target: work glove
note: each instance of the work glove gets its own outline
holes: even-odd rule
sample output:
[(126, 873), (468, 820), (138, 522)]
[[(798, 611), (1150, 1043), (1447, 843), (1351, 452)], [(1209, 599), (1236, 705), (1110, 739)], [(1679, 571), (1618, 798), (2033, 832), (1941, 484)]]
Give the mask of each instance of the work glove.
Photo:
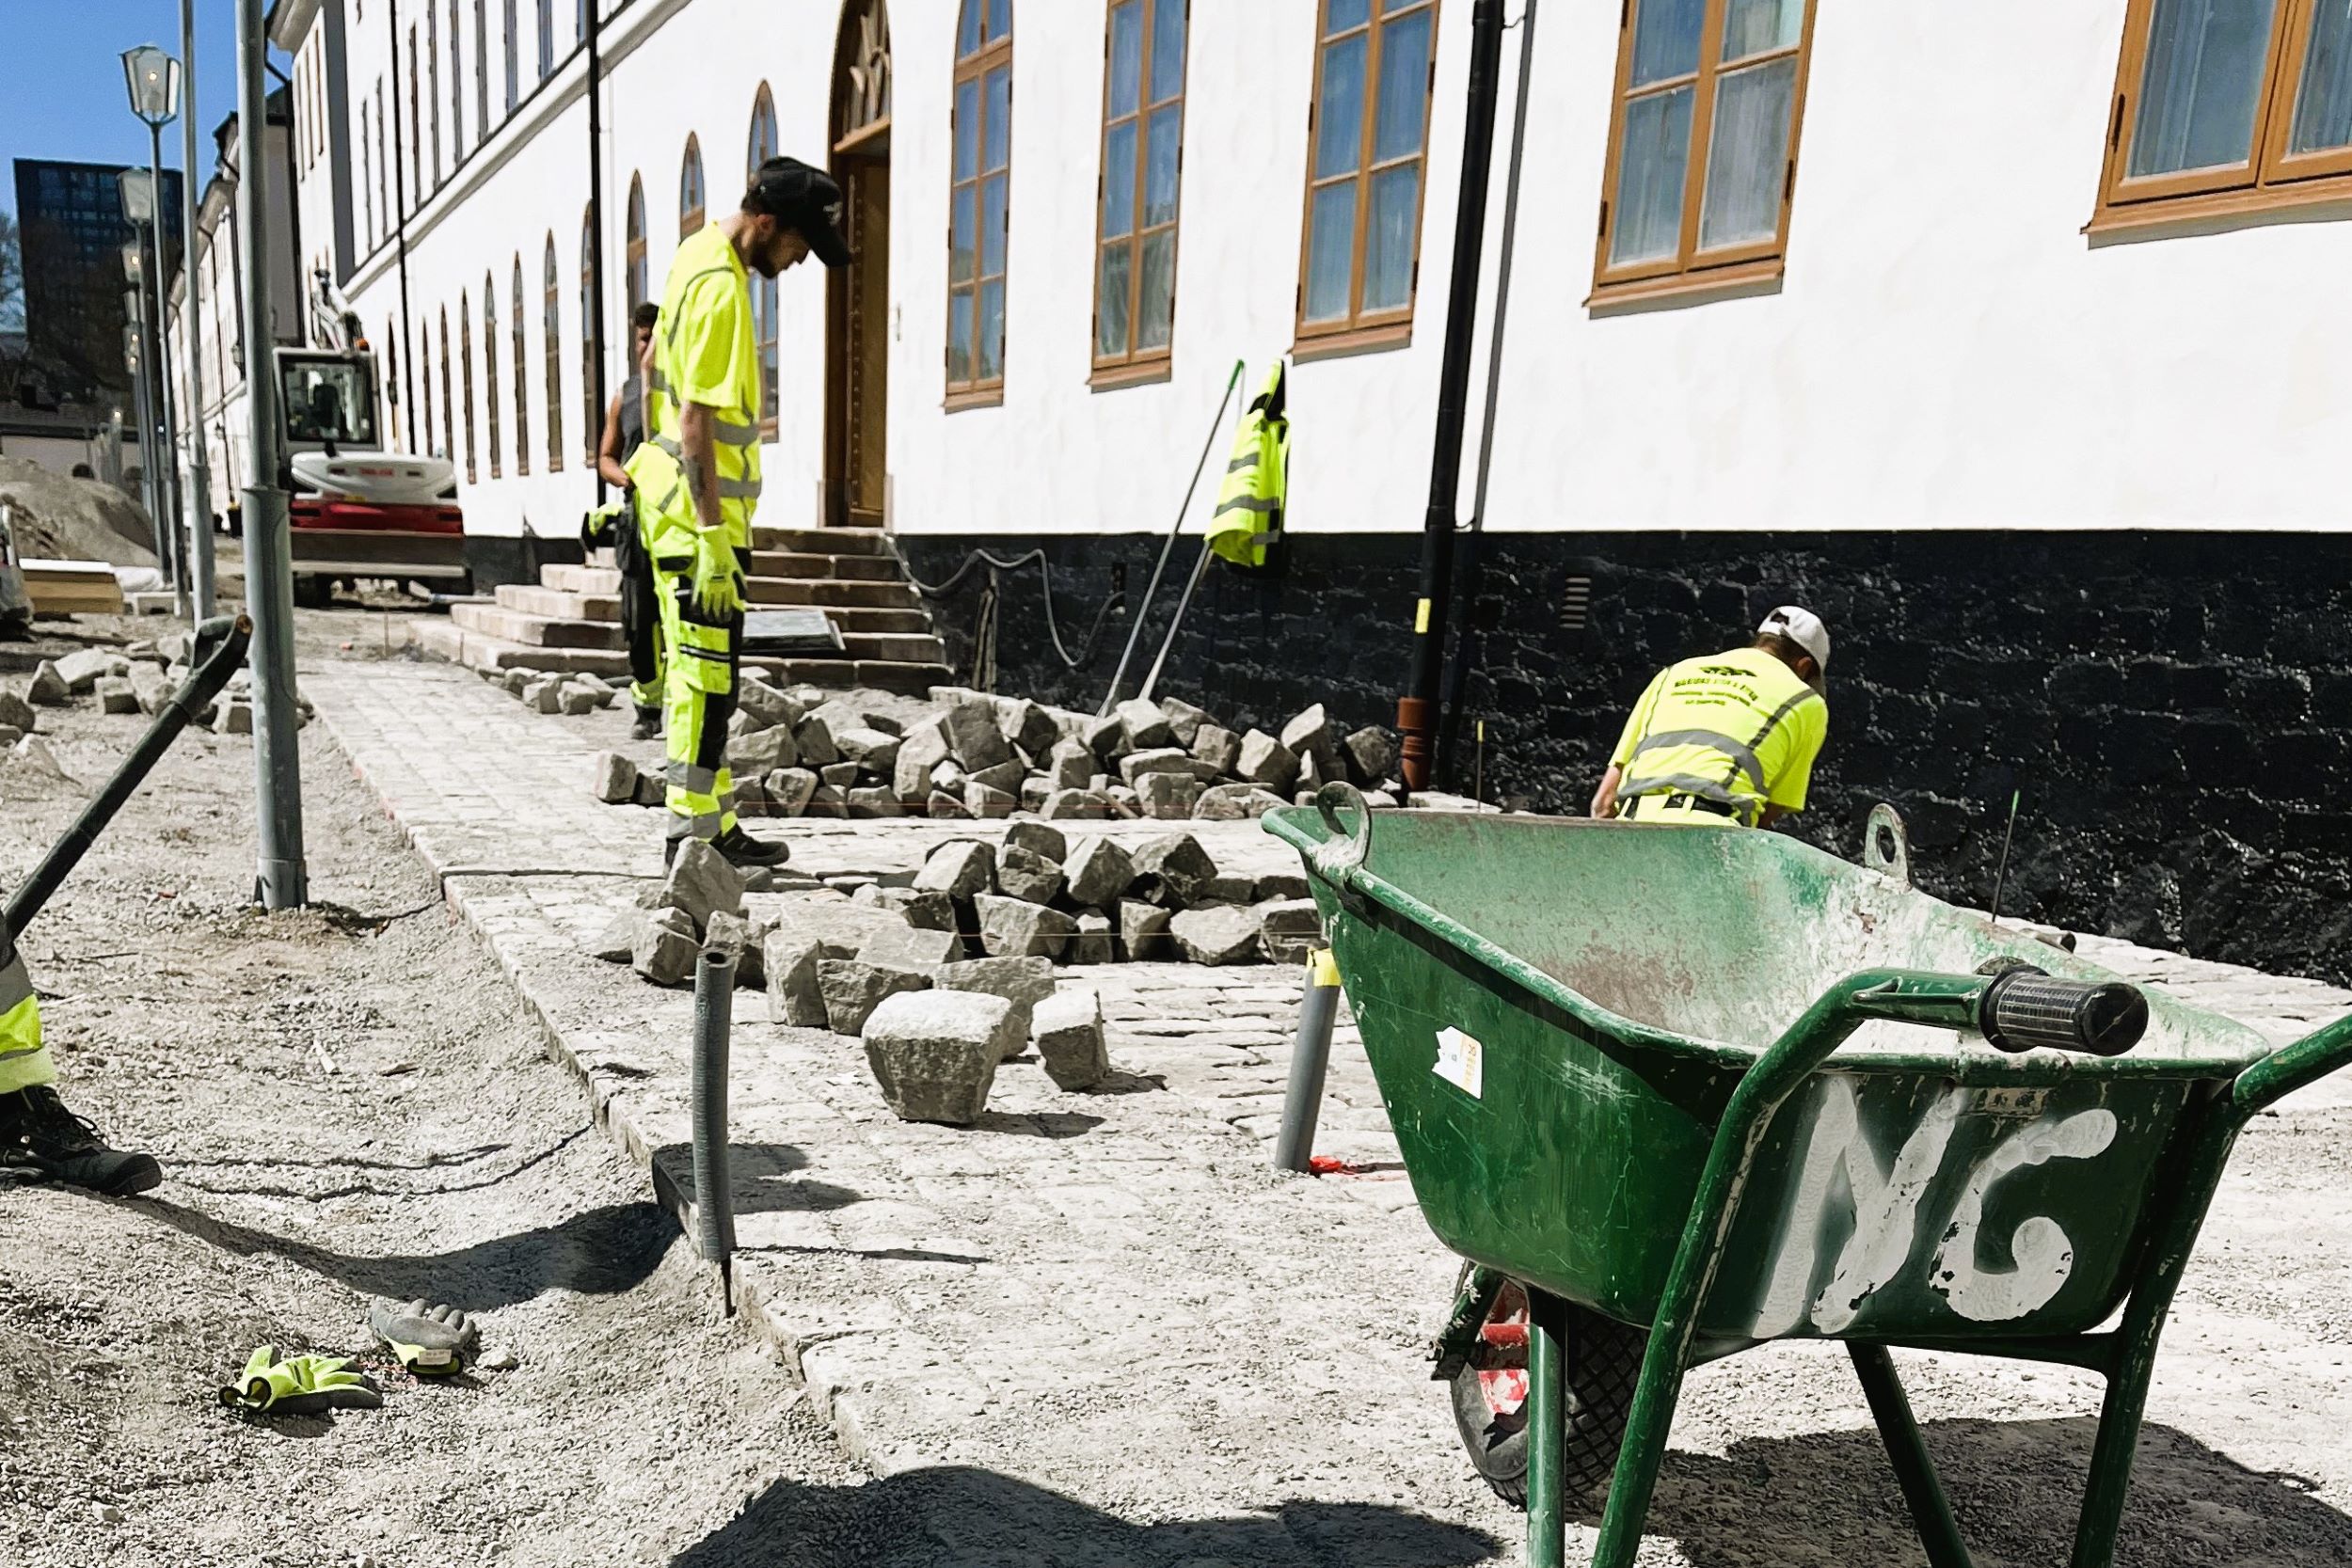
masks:
[(223, 1406), (259, 1413), (310, 1415), (335, 1409), (374, 1409), (382, 1407), (381, 1394), (366, 1377), (345, 1370), (350, 1363), (344, 1358), (308, 1354), (280, 1359), (274, 1346), (264, 1344), (253, 1352), (234, 1385), (218, 1390)]
[(403, 1304), (382, 1301), (371, 1307), (369, 1326), (411, 1373), (420, 1376), (452, 1376), (462, 1372), (480, 1342), (479, 1328), (465, 1312), (446, 1305), (431, 1305), (419, 1298)]
[(619, 527), (625, 519), (633, 520), (631, 513), (628, 510), (628, 499), (626, 491), (621, 500), (590, 511), (583, 515), (580, 535), (584, 548), (593, 550), (615, 542)]
[(722, 529), (704, 529), (697, 531), (691, 581), (694, 602), (704, 616), (716, 623), (740, 612), (744, 604), (744, 578), (734, 550)]

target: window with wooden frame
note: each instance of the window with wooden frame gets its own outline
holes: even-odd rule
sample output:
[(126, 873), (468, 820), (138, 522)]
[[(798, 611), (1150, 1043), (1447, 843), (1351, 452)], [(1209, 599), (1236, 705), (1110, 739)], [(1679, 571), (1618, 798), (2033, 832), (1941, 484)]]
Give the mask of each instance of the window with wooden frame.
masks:
[(679, 191), (678, 238), (682, 242), (705, 225), (707, 210), (707, 193), (703, 163), (697, 136), (690, 133), (682, 160)]
[(524, 275), (518, 254), (513, 261), (511, 278), (511, 313), (510, 322), (515, 418), (515, 466), (517, 476), (531, 473), (528, 385), (528, 340), (525, 309)]
[(436, 432), (434, 415), (434, 377), (430, 355), (432, 341), (430, 324), (421, 325), (421, 342), (414, 362), (421, 388), (420, 404), (421, 415), (421, 431), (415, 444), (419, 454), (433, 455)]
[(461, 296), (459, 345), (462, 385), (465, 399), (464, 420), (466, 477), (469, 484), (478, 483), (474, 388), (473, 335), (471, 331), (469, 303)]
[(555, 55), (554, 24), (554, 0), (538, 0), (536, 37), (538, 79), (543, 81), (553, 72)]
[(546, 407), (548, 472), (560, 472), (564, 469), (561, 372), (562, 346), (560, 302), (560, 273), (554, 238), (550, 230), (545, 238), (543, 275), (543, 358)]
[(451, 342), (447, 312), (445, 307), (439, 310), (439, 361), (442, 399), (442, 455), (453, 461), (456, 454), (453, 383), (451, 357)]
[(2097, 231), (2197, 217), (2223, 217), (2326, 201), (2352, 202), (2352, 0), (2131, 0), (2110, 117), (2099, 208), (2089, 228)]
[(627, 207), (625, 261), (627, 303), (630, 314), (647, 296), (647, 265), (645, 211), (642, 177), (632, 173)]
[(961, 0), (954, 73), (947, 326), (946, 356), (946, 403), (950, 408), (1001, 403), (1004, 378), (1012, 43), (1011, 0)]
[(594, 245), (594, 205), (584, 210), (580, 241), (579, 302), (580, 327), (580, 394), (582, 402), (583, 461), (594, 470), (601, 436), (602, 411), (597, 405), (596, 371), (600, 347), (595, 336), (596, 308)]
[(1408, 341), (1417, 281), (1426, 148), (1434, 71), (1438, 0), (1322, 0), (1315, 82), (1312, 101), (1296, 329), (1300, 350), (1381, 347)]
[[(425, 16), (427, 37), (426, 56), (426, 114), (429, 130), (429, 171), (434, 186), (437, 187), (442, 178), (440, 94), (439, 90), (441, 55), (438, 35), (438, 12), (427, 1)], [(453, 163), (456, 151), (453, 144)]]
[[(447, 0), (449, 106), (451, 145), (453, 165), (464, 157), (463, 86), (461, 40), (461, 16), (459, 0)], [(477, 143), (481, 136), (481, 127), (477, 125)]]
[(504, 64), (505, 113), (511, 117), (519, 103), (519, 73), (517, 0), (504, 0), (503, 21), (504, 28)]
[(484, 293), (485, 319), (483, 363), (485, 373), (485, 405), (487, 424), (488, 471), (492, 481), (501, 477), (502, 441), (500, 392), (498, 337), (494, 280), (485, 274)]
[(394, 333), (392, 322), (388, 316), (384, 340), (384, 403), (389, 412), (387, 422), (389, 436), (397, 443), (401, 434), (401, 399), (399, 393), (399, 341)]
[(1099, 185), (1093, 364), (1098, 387), (1165, 376), (1171, 359), (1188, 0), (1113, 0), (1108, 8), (1102, 164)]
[[(771, 437), (778, 433), (780, 295), (777, 279), (755, 275), (751, 280), (754, 332), (762, 374), (762, 432)], [(747, 188), (765, 161), (778, 155), (778, 126), (770, 87), (763, 81), (756, 91), (747, 139)]]
[(1794, 187), (1814, 6), (1812, 0), (1626, 0), (1597, 246), (1594, 303), (1746, 285), (1776, 277), (1782, 270)]

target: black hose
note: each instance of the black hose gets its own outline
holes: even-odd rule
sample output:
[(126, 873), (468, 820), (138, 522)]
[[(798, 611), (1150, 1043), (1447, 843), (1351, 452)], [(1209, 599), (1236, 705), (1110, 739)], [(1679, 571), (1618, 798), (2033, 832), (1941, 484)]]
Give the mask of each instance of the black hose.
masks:
[(736, 1244), (727, 1123), (731, 1006), (737, 966), (736, 955), (724, 949), (705, 948), (697, 967), (691, 1092), (692, 1155), (697, 1249), (705, 1260), (720, 1265), (727, 1312), (733, 1311), (729, 1261)]
[(923, 581), (900, 562), (908, 581), (925, 598), (939, 599), (954, 592), (974, 570), (984, 565), (994, 572), (1009, 572), (1035, 563), (1040, 571), (1045, 624), (1054, 650), (1067, 669), (1075, 672), (1091, 664), (1109, 615), (1125, 602), (1123, 594), (1112, 594), (1098, 611), (1078, 654), (1073, 656), (1061, 639), (1055, 614), (1050, 569), (1045, 550), (1039, 548), (1009, 560), (979, 550), (971, 551), (944, 582), (933, 584)]

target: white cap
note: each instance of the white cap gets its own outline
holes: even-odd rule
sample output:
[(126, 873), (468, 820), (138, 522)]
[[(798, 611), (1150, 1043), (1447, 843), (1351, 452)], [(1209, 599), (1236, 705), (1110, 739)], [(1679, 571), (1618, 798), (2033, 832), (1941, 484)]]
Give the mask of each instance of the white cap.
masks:
[(1825, 675), (1830, 655), (1830, 638), (1825, 625), (1818, 615), (1801, 606), (1784, 605), (1772, 610), (1757, 628), (1757, 635), (1772, 634), (1784, 637), (1794, 642), (1814, 659), (1819, 674)]

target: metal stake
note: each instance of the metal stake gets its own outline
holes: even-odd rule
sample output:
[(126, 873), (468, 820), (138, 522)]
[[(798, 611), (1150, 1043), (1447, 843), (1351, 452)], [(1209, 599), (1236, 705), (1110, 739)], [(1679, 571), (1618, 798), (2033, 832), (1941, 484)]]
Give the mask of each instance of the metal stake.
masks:
[(195, 175), (198, 167), (195, 0), (181, 0), (183, 168), (183, 250), (187, 397), (184, 412), (190, 432), (188, 477), (189, 504), (183, 520), (192, 566), (188, 578), (194, 621), (200, 622), (215, 615), (216, 604), (209, 463), (203, 429), (201, 293), (200, 273), (194, 257), (199, 199)]
[(697, 1251), (721, 1270), (723, 1312), (733, 1316), (731, 1260), (736, 1244), (727, 1120), (732, 997), (737, 969), (736, 956), (723, 948), (704, 948), (696, 968), (695, 1023), (691, 1069), (691, 1149)]
[[(248, 399), (247, 483), (243, 489), (247, 603), (255, 630), (252, 656), (259, 851), (256, 891), (263, 907), (276, 911), (308, 903), (295, 711), (291, 548), (287, 493), (279, 486), (279, 404), (270, 298), (270, 269), (257, 261), (243, 268), (243, 340), (246, 347), (246, 381)], [(265, 138), (267, 82), (263, 0), (238, 0), (238, 71), (241, 150), (237, 218), (243, 256), (268, 257), (269, 161), (260, 150)]]
[(1328, 1061), (1329, 1049), (1341, 994), (1339, 974), (1330, 950), (1319, 948), (1310, 955), (1297, 1030), (1274, 1160), (1276, 1168), (1298, 1172), (1309, 1170)]
[(2001, 850), (1989, 911), (1990, 922), (1997, 926), (2006, 875), (2006, 866), (2010, 854), (2022, 792), (2021, 788), (2013, 791), (2011, 807)]

